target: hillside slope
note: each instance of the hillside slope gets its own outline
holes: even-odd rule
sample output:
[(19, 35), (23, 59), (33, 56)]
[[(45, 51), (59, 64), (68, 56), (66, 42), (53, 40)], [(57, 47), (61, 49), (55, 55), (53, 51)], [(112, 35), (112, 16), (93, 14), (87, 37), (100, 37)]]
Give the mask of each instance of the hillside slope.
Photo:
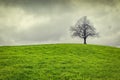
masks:
[(76, 44), (50, 44), (46, 45), (42, 45), (26, 46), (4, 46), (0, 47), (0, 80), (120, 80), (120, 48), (109, 47), (105, 46), (90, 45)]

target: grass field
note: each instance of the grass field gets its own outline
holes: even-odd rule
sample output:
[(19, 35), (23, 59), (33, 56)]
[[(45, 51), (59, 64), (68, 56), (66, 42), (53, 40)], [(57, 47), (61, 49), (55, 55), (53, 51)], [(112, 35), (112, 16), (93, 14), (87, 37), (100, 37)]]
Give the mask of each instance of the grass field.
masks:
[(120, 80), (120, 48), (109, 47), (105, 46), (90, 45), (76, 44), (45, 44), (47, 45), (43, 45), (23, 46), (1, 46), (0, 49), (0, 80)]

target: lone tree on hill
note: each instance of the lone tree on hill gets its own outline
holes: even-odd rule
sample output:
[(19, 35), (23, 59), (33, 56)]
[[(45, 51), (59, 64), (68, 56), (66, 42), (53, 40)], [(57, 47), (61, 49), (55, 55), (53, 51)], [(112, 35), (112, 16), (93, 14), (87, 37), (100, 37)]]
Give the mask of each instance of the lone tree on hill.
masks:
[(83, 17), (76, 22), (78, 23), (74, 24), (76, 25), (71, 27), (72, 35), (72, 36), (77, 37), (84, 39), (84, 44), (87, 44), (86, 39), (89, 37), (96, 37), (94, 36), (98, 35), (98, 32), (97, 34), (95, 30), (96, 30), (94, 27), (87, 18), (87, 16), (85, 16)]

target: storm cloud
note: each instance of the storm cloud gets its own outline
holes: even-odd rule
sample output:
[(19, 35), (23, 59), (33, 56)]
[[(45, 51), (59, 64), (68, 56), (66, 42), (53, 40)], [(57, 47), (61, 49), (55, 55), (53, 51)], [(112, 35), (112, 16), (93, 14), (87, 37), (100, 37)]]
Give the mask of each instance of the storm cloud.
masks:
[(89, 38), (87, 43), (94, 44), (111, 45), (116, 46), (120, 46), (120, 19), (120, 15), (119, 17), (120, 11), (120, 1), (118, 0), (0, 0), (0, 45), (14, 45), (23, 44), (27, 44), (54, 43), (82, 43), (82, 39), (76, 38), (72, 38), (71, 35), (70, 30), (70, 26), (73, 26), (76, 22), (77, 20), (83, 16), (88, 16), (88, 18), (94, 25), (97, 31), (100, 35), (100, 37), (96, 38)]

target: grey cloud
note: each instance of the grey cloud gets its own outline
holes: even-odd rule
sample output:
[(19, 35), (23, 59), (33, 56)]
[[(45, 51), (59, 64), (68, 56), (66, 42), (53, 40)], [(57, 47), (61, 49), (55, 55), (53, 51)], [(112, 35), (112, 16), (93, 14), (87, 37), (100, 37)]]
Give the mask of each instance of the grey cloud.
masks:
[[(50, 22), (42, 23), (44, 24), (38, 23), (34, 25), (30, 28), (28, 28), (24, 30), (17, 31), (17, 26), (16, 28), (10, 27), (8, 28), (7, 26), (1, 27), (4, 29), (0, 29), (4, 32), (1, 32), (3, 37), (0, 38), (2, 38), (1, 41), (3, 44), (10, 44), (8, 43), (12, 44), (19, 43), (25, 42), (23, 43), (29, 42), (33, 42), (31, 43), (36, 42), (37, 42), (41, 43), (39, 42), (50, 41), (59, 41), (62, 36), (66, 34), (67, 30), (66, 31), (66, 27), (69, 27), (70, 20), (65, 20), (64, 17), (66, 16), (62, 15), (64, 16), (56, 17), (52, 17), (50, 20)], [(9, 38), (5, 38), (7, 37), (9, 36)], [(13, 40), (14, 42), (14, 43), (12, 42)]]
[[(120, 19), (119, 14), (120, 14), (119, 3), (120, 5), (119, 0), (23, 0), (1, 0), (0, 3), (1, 4), (0, 9), (0, 45), (18, 44), (20, 43), (20, 44), (24, 43), (25, 45), (27, 42), (34, 43), (40, 43), (46, 41), (67, 42), (76, 42), (80, 40), (76, 39), (73, 41), (73, 39), (69, 37), (71, 35), (69, 31), (70, 26), (74, 25), (77, 20), (78, 19), (83, 16), (88, 16), (88, 17), (95, 26), (95, 27), (100, 34), (100, 36), (99, 38), (91, 39), (92, 38), (88, 39), (89, 44), (90, 43), (97, 44), (116, 45), (120, 45), (119, 43), (120, 41), (120, 26), (119, 28), (120, 22), (119, 24)], [(110, 25), (111, 27), (111, 28), (109, 27)], [(108, 41), (109, 39), (109, 43)]]
[(31, 40), (32, 41), (39, 41), (39, 42), (52, 40), (55, 41), (61, 39), (59, 38), (65, 34), (64, 29), (64, 27), (60, 28), (62, 26), (58, 25), (57, 24), (57, 23), (52, 24), (54, 23), (48, 23), (47, 25), (44, 25), (40, 26), (42, 25), (37, 25), (32, 28), (29, 29), (25, 31), (24, 30), (19, 33), (20, 40), (21, 39), (23, 39), (27, 41)]

